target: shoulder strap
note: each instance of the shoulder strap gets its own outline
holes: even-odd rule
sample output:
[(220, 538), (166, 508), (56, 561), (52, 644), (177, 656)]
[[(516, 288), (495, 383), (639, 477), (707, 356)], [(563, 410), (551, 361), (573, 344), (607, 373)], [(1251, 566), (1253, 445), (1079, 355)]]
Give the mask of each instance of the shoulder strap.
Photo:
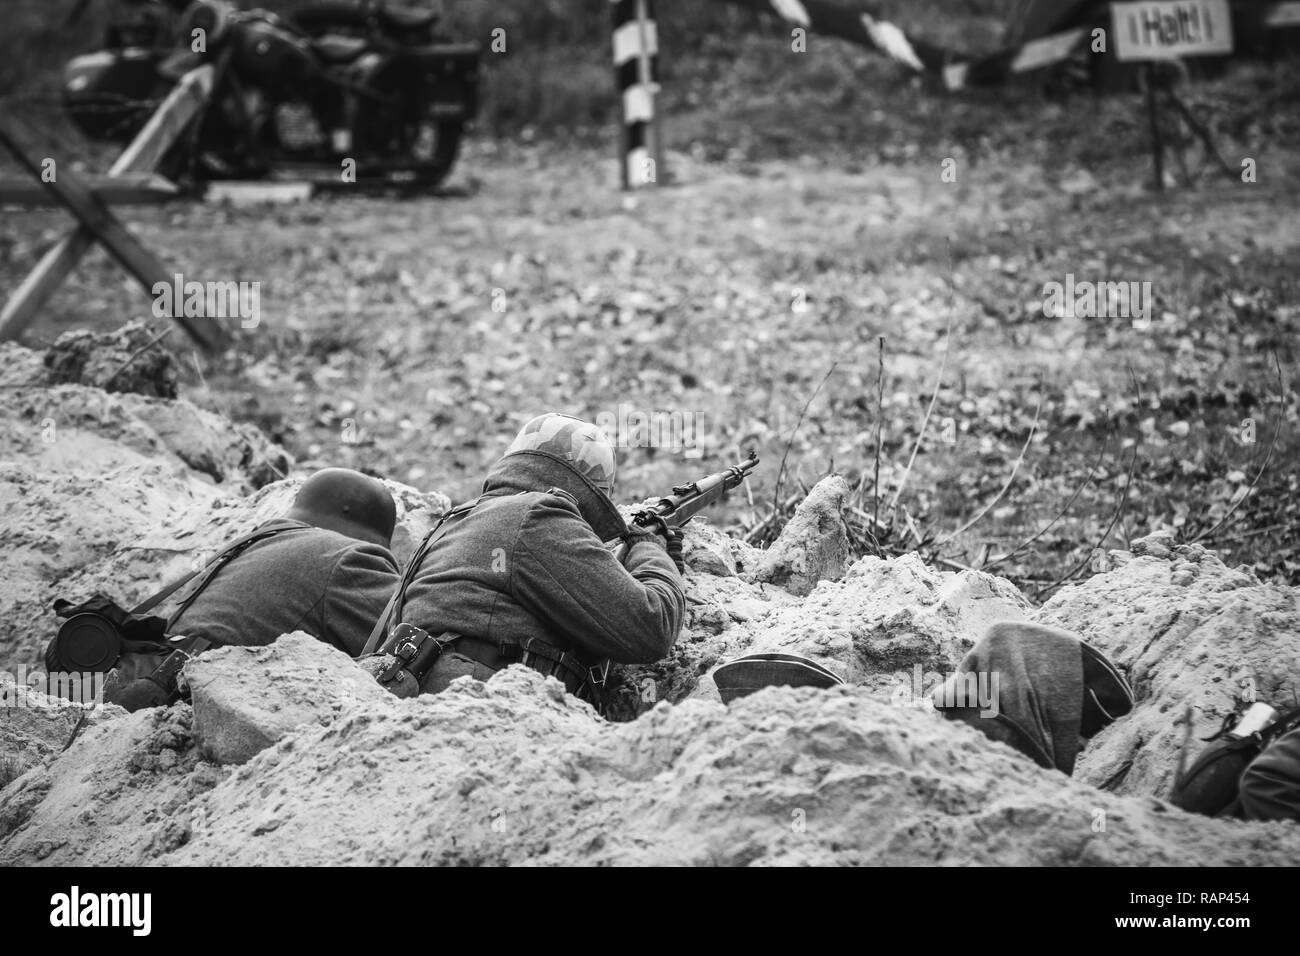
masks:
[(365, 657), (375, 653), (382, 641), (395, 610), (399, 610), (406, 589), (421, 565), (435, 540), (449, 519), (461, 516), (472, 510), (479, 503), (481, 497), (444, 513), (425, 536), (407, 564), (398, 584), (370, 634), (358, 657)]
[(170, 583), (135, 607), (129, 613), (134, 616), (143, 616), (189, 582), (203, 570), (199, 569), (188, 573)]
[[(405, 587), (406, 579), (405, 574), (394, 591), (373, 628), (366, 642), (358, 656), (360, 658), (372, 655), (378, 647), (386, 630), (387, 624), (391, 617), (396, 604)], [(423, 558), (424, 542), (411, 559), (413, 564), (417, 557)]]
[(132, 615), (141, 616), (146, 614), (200, 575), (207, 576), (187, 598), (183, 608), (187, 606), (207, 585), (215, 574), (231, 560), (252, 544), (286, 531), (297, 530), (296, 527), (285, 527), (256, 530), (237, 538), (202, 568), (190, 572), (170, 583), (131, 610)]

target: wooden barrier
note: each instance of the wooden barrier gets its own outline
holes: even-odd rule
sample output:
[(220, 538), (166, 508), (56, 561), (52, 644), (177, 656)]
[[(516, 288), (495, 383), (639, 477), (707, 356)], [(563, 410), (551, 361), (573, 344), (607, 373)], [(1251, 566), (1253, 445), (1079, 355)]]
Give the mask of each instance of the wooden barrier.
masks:
[[(156, 281), (171, 283), (174, 273), (140, 243), (112, 213), (108, 204), (134, 192), (156, 201), (175, 186), (160, 177), (139, 178), (152, 173), (158, 163), (208, 101), (212, 90), (214, 69), (205, 64), (185, 75), (109, 170), (106, 178), (82, 178), (63, 168), (49, 181), (44, 179), (42, 166), (32, 155), (33, 134), (12, 117), (0, 123), (0, 141), (40, 184), (45, 200), (67, 208), (80, 223), (50, 249), (18, 287), (0, 312), (0, 340), (16, 338), (30, 323), (45, 302), (94, 244), (101, 243), (150, 293)], [(228, 333), (213, 321), (199, 323), (179, 315), (175, 319), (199, 346), (210, 353), (219, 351), (229, 343)], [(121, 180), (121, 184), (108, 184), (105, 180)]]

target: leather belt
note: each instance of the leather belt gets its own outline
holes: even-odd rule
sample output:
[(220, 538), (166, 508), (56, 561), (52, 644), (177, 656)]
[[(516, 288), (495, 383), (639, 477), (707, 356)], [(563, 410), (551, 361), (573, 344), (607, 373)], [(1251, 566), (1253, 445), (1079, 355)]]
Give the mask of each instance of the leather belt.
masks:
[(461, 635), (448, 648), (448, 652), (459, 654), (477, 663), (496, 671), (513, 662), (501, 654), (501, 648), (499, 643), (479, 638)]
[(607, 674), (608, 664), (601, 668), (588, 667), (570, 654), (557, 647), (537, 640), (529, 641), (523, 645), (512, 642), (496, 642), (460, 634), (447, 646), (447, 652), (459, 654), (494, 671), (498, 671), (511, 664), (520, 662), (543, 673), (550, 674), (560, 680), (569, 692), (589, 701), (599, 708), (602, 688)]

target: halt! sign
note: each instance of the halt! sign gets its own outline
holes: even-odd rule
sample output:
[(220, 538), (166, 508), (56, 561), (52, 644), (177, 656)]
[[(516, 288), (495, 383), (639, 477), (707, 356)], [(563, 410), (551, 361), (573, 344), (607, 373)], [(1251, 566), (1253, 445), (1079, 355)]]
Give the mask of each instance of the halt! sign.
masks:
[(1122, 61), (1150, 61), (1194, 56), (1230, 54), (1233, 49), (1233, 35), (1228, 0), (1151, 0), (1148, 2), (1112, 3), (1111, 8), (1115, 56)]

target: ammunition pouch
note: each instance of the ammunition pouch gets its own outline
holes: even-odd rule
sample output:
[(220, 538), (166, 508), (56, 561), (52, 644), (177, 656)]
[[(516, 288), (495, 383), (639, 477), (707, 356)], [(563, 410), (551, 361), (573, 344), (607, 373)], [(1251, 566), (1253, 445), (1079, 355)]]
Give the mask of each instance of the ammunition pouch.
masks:
[(456, 635), (446, 634), (436, 637), (411, 624), (401, 623), (395, 628), (379, 651), (380, 667), (375, 673), (376, 681), (399, 697), (412, 697), (418, 695), (426, 677), (440, 656), (456, 640)]

